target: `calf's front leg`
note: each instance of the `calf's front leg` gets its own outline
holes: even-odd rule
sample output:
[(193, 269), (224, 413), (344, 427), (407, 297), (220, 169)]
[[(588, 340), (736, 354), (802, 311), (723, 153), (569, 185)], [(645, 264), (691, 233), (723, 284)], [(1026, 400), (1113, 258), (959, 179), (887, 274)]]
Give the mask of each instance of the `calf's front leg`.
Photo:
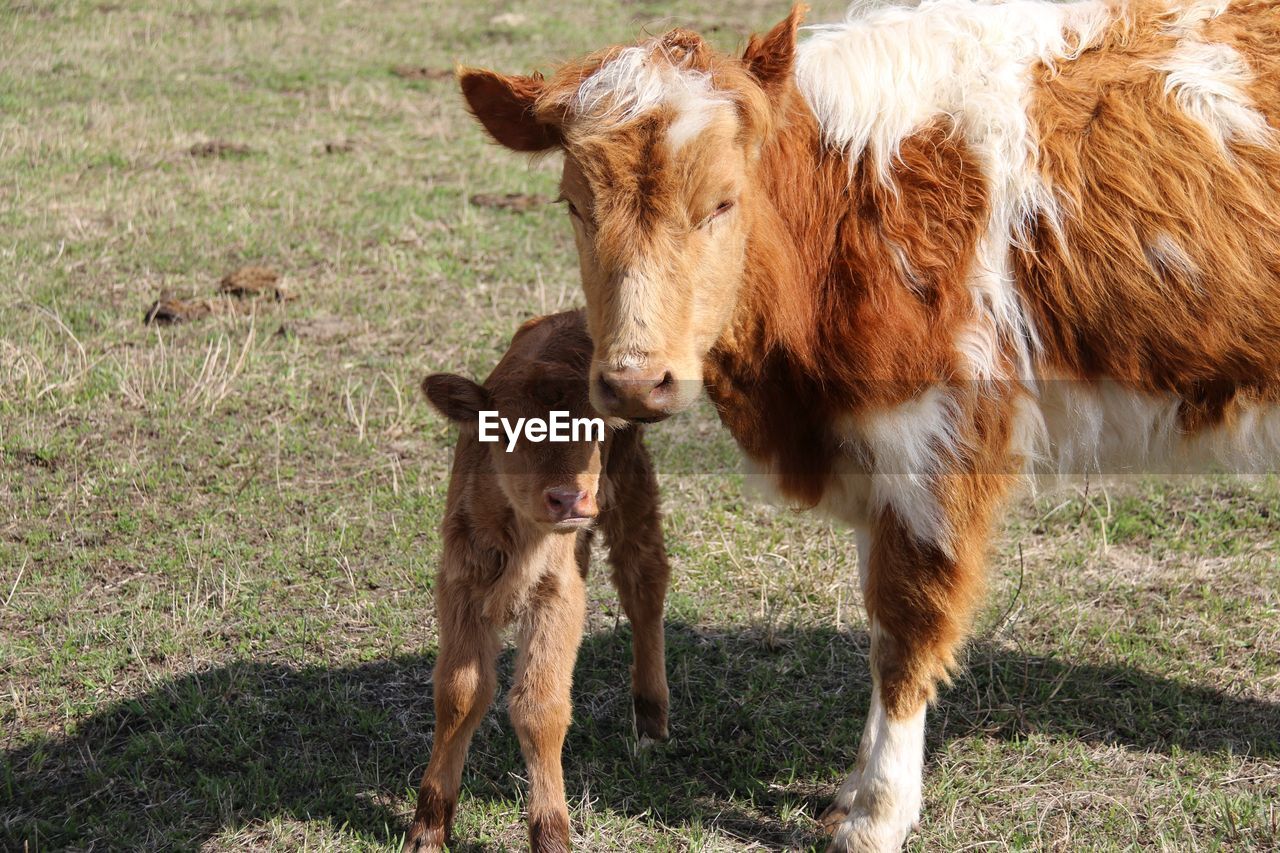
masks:
[(573, 671), (585, 621), (585, 587), (576, 565), (566, 564), (562, 569), (545, 575), (537, 586), (528, 609), (521, 622), (515, 682), (508, 699), (509, 716), (518, 736), (529, 774), (528, 816), (530, 847), (533, 853), (561, 853), (570, 849), (569, 816), (564, 794), (562, 748), (572, 715), (571, 691)]
[(420, 786), (415, 816), (403, 847), (403, 853), (437, 853), (449, 842), (464, 763), (472, 736), (492, 702), (496, 687), (495, 661), (500, 648), (499, 633), (483, 616), (477, 603), (442, 574), (437, 590), (437, 613), (440, 626), (440, 651), (433, 675), (436, 724), (431, 757)]

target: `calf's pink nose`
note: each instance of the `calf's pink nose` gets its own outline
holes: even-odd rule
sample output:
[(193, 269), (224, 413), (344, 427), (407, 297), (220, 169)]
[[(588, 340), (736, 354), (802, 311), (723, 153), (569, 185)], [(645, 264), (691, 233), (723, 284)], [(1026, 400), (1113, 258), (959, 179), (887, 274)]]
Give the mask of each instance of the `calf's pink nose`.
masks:
[(544, 500), (549, 518), (553, 521), (561, 521), (578, 518), (592, 518), (597, 514), (594, 506), (594, 502), (589, 499), (587, 492), (573, 489), (549, 488), (544, 492)]

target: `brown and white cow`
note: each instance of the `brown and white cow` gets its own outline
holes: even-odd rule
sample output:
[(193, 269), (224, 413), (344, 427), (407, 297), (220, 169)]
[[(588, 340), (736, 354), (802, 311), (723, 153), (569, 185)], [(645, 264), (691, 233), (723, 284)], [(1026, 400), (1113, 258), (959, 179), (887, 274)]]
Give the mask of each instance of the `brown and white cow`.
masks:
[(1180, 466), (1213, 457), (1227, 466), (1263, 467), (1280, 453), (1280, 6), (1254, 0), (1083, 2), (930, 0), (912, 8), (875, 8), (797, 39), (801, 8), (736, 56), (715, 53), (696, 33), (681, 30), (565, 64), (548, 79), (463, 69), (459, 81), (472, 110), (496, 141), (517, 151), (563, 151), (562, 191), (575, 232), (593, 342), (593, 400), (600, 411), (641, 420), (665, 417), (686, 408), (704, 385), (743, 451), (791, 501), (820, 508), (854, 526), (872, 641), (873, 698), (856, 765), (827, 814), (835, 851), (897, 850), (919, 817), (925, 708), (951, 668), (980, 594), (990, 530), (1009, 486), (1034, 463), (1069, 471)]
[(564, 442), (528, 440), (483, 442), (481, 412), (494, 411), (506, 419), (545, 418), (554, 410), (576, 418), (597, 417), (588, 400), (588, 371), (592, 347), (581, 310), (533, 319), (519, 329), (502, 359), (482, 385), (455, 374), (432, 374), (423, 383), (433, 407), (460, 427), (442, 527), (442, 558), (434, 592), (441, 646), (434, 672), (435, 734), (430, 762), (422, 778), (415, 817), (403, 848), (406, 853), (441, 851), (449, 838), (469, 741), (491, 704), (496, 688), (495, 662), (505, 625), (518, 625), (519, 656), (507, 707), (529, 770), (528, 817), (531, 849), (537, 853), (568, 850), (570, 834), (560, 755), (571, 717), (570, 683), (584, 625), (586, 576), (594, 526), (605, 534), (614, 585), (633, 629), (632, 695), (637, 733), (642, 741), (666, 739), (668, 704), (662, 614), (669, 573), (662, 535), (657, 484), (640, 428), (611, 419), (603, 432)]

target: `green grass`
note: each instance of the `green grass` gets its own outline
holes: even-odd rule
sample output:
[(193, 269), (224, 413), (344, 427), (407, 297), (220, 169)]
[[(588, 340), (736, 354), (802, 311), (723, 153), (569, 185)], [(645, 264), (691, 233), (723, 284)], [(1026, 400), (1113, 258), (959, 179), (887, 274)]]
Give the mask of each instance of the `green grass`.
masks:
[[(555, 193), (555, 159), (531, 165), (488, 144), (463, 112), (450, 80), (404, 80), (390, 72), (399, 63), (447, 69), (457, 60), (521, 71), (675, 22), (710, 31), (723, 47), (782, 16), (783, 3), (565, 3), (21, 2), (0, 6), (0, 627), (0, 849), (396, 849), (431, 744), (430, 673), (436, 642), (431, 592), (451, 433), (419, 400), (415, 384), (430, 369), (485, 373), (521, 319), (579, 301), (570, 235), (557, 208), (518, 213), (470, 206), (474, 192)], [(929, 726), (925, 813), (914, 849), (1275, 849), (1280, 830), (1280, 485), (1274, 480), (1096, 484), (1019, 500), (993, 554), (991, 593), (963, 674), (943, 696)], [(747, 494), (731, 445), (705, 407), (650, 432), (662, 474), (674, 575), (669, 614), (673, 742), (640, 755), (631, 737), (625, 688), (629, 630), (600, 571), (595, 572), (565, 764), (576, 837), (582, 849), (731, 850), (821, 847), (815, 817), (852, 763), (869, 694), (866, 635), (850, 536), (817, 518), (765, 506)], [(470, 756), (457, 830), (461, 849), (520, 848), (523, 764), (500, 708), (485, 721)], [(142, 313), (161, 290), (212, 298), (221, 275), (246, 262), (279, 268), (297, 299), (163, 329), (143, 326)], [(194, 158), (189, 149), (210, 141), (247, 146), (245, 153)], [(822, 2), (814, 17), (833, 19), (841, 4)]]

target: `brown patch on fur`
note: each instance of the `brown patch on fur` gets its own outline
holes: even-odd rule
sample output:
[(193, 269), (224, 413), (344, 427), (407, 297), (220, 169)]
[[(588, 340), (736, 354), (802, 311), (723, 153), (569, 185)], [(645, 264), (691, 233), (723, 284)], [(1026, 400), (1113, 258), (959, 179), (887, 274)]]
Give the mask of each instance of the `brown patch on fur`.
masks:
[[(708, 389), (726, 425), (749, 456), (771, 463), (784, 493), (804, 506), (820, 500), (844, 437), (833, 432), (833, 423), (851, 413), (889, 407), (911, 398), (930, 385), (964, 375), (965, 368), (950, 344), (974, 312), (965, 282), (988, 208), (984, 180), (975, 159), (944, 124), (934, 124), (904, 141), (891, 187), (873, 176), (873, 164), (859, 163), (850, 181), (847, 160), (822, 149), (816, 124), (796, 91), (790, 91), (790, 109), (773, 144), (762, 154), (762, 172), (773, 207), (760, 206), (743, 293), (734, 322), (709, 356)], [(787, 412), (787, 417), (760, 417), (761, 412)]]
[[(1043, 217), (1035, 226), (1031, 248), (1013, 252), (1015, 273), (1044, 346), (1042, 365), (1055, 373), (1090, 380), (1108, 378), (1141, 392), (1176, 394), (1181, 400), (1179, 423), (1187, 434), (1226, 423), (1244, 402), (1280, 401), (1280, 303), (1275, 298), (1280, 266), (1280, 149), (1232, 143), (1229, 158), (1202, 124), (1185, 113), (1165, 90), (1165, 75), (1151, 67), (1177, 52), (1175, 40), (1161, 31), (1164, 19), (1158, 6), (1136, 7), (1129, 28), (1115, 31), (1077, 60), (1039, 71), (1030, 115), (1041, 139), (1041, 174), (1063, 205), (1061, 234)], [(1274, 128), (1280, 110), (1280, 68), (1271, 39), (1280, 37), (1280, 16), (1271, 5), (1241, 2), (1201, 27), (1200, 38), (1234, 47), (1256, 71), (1250, 94)], [(1165, 260), (1160, 247), (1172, 247), (1197, 274)]]
[(872, 622), (872, 663), (878, 678), (886, 714), (891, 718), (908, 718), (935, 697), (937, 682), (946, 681), (956, 666), (955, 652), (968, 634), (972, 614), (985, 588), (985, 569), (991, 526), (1014, 479), (1008, 472), (1013, 399), (1018, 392), (1010, 383), (979, 395), (971, 384), (953, 390), (959, 396), (967, 431), (965, 447), (948, 459), (945, 470), (934, 487), (948, 530), (945, 548), (918, 540), (890, 507), (875, 520), (873, 549), (864, 592), (868, 614)]

